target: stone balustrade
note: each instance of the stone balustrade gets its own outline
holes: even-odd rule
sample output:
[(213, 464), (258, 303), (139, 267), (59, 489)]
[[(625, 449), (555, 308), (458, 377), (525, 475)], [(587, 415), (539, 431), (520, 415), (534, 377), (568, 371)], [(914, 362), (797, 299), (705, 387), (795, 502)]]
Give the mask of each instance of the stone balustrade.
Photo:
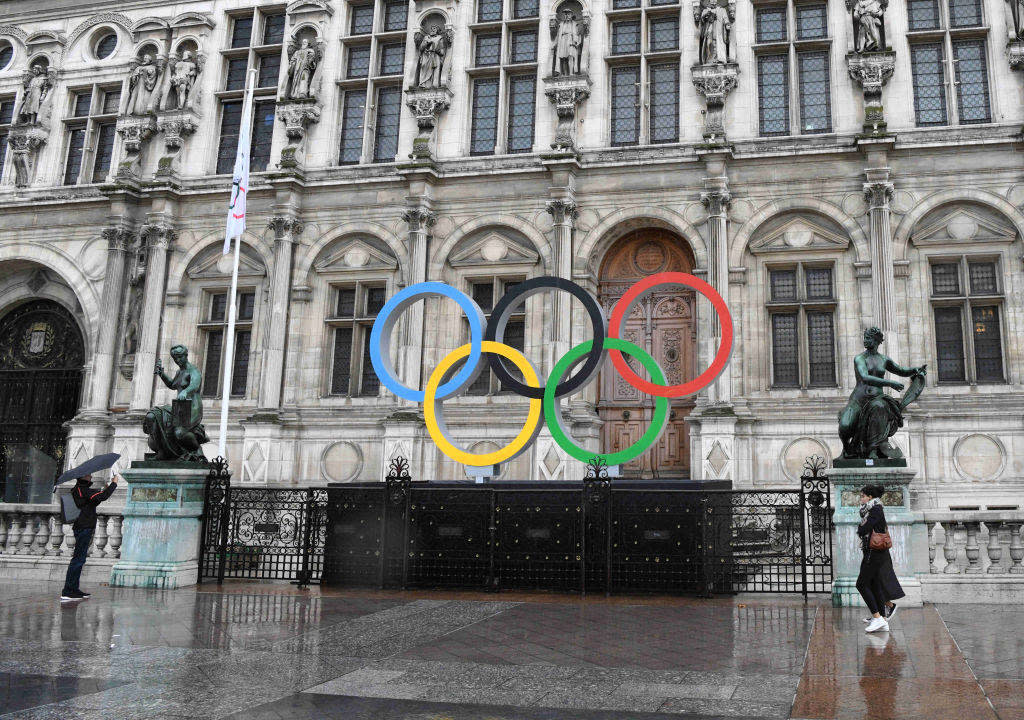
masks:
[[(71, 526), (62, 524), (59, 506), (36, 504), (16, 504), (0, 503), (0, 555), (31, 557), (70, 557), (74, 550), (75, 540)], [(122, 515), (118, 512), (105, 512), (100, 508), (96, 529), (89, 553), (90, 558), (119, 558), (122, 539)]]
[(929, 535), (929, 569), (931, 574), (956, 575), (1024, 575), (1024, 510), (1006, 511), (924, 511), (924, 519)]

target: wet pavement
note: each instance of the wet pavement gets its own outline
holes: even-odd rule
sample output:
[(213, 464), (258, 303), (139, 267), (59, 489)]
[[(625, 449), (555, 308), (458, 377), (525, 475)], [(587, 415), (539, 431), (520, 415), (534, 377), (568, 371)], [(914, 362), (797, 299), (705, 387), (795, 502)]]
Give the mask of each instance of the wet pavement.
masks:
[(62, 606), (56, 599), (58, 585), (0, 583), (0, 718), (114, 720), (187, 718), (401, 720), (658, 720), (666, 718), (898, 718), (1024, 720), (1024, 609), (1008, 606), (933, 606), (900, 609), (889, 634), (865, 635), (861, 609), (833, 609), (824, 597), (746, 596), (711, 599), (402, 592), (319, 591), (272, 584), (230, 584), (175, 591), (96, 588), (93, 599)]

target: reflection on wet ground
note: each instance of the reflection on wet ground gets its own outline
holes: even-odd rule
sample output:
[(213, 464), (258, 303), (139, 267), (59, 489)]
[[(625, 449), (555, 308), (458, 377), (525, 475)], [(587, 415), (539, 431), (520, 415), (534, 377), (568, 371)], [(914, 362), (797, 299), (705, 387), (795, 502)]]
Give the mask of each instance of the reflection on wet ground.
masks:
[(29, 719), (310, 718), (453, 720), (653, 720), (657, 718), (973, 718), (1024, 719), (1024, 610), (998, 607), (934, 606), (901, 609), (888, 635), (865, 635), (859, 609), (832, 609), (825, 598), (755, 597), (717, 599), (556, 596), (412, 592), (304, 591), (285, 585), (227, 585), (175, 591), (97, 588), (92, 599), (61, 607), (53, 584), (0, 584), (0, 717)]

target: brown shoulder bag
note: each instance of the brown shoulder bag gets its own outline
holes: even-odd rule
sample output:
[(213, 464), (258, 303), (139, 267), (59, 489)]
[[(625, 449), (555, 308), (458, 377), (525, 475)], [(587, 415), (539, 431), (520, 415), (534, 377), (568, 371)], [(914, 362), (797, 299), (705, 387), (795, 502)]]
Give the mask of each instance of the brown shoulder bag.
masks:
[(881, 532), (871, 531), (869, 542), (869, 548), (872, 550), (884, 550), (891, 549), (893, 545), (892, 540), (888, 532)]

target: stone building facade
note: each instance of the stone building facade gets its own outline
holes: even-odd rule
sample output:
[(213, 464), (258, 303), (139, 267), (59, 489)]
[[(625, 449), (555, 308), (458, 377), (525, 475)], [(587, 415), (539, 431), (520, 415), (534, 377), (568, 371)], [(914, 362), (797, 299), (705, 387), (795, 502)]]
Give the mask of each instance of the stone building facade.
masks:
[[(365, 349), (374, 314), (388, 296), (414, 282), (440, 279), (468, 292), (486, 309), (521, 279), (548, 274), (572, 278), (611, 306), (635, 280), (665, 269), (692, 272), (713, 284), (731, 306), (737, 334), (731, 365), (708, 391), (676, 402), (660, 445), (624, 470), (642, 476), (730, 479), (737, 487), (792, 485), (807, 454), (838, 455), (836, 416), (854, 385), (852, 366), (864, 328), (875, 323), (887, 333), (883, 350), (903, 365), (929, 363), (927, 387), (895, 439), (918, 471), (918, 497), (931, 507), (1016, 507), (1024, 490), (1024, 306), (1021, 147), (1024, 7), (1001, 0), (764, 0), (358, 0), (120, 2), (12, 0), (0, 16), (0, 411), (6, 500), (50, 499), (30, 478), (107, 449), (138, 458), (146, 447), (139, 419), (169, 394), (152, 374), (155, 361), (181, 342), (206, 372), (206, 427), (216, 441), (221, 361), (227, 341), (236, 348), (227, 454), (240, 482), (305, 484), (380, 478), (391, 456), (408, 456), (417, 478), (456, 478), (463, 472), (434, 449), (417, 408), (379, 389)], [(692, 377), (710, 362), (719, 331), (704, 300), (670, 286), (658, 289), (632, 316), (626, 334), (654, 354), (671, 377)], [(620, 382), (610, 365), (601, 378), (562, 405), (577, 439), (593, 449), (622, 447), (644, 432), (654, 401)], [(249, 214), (240, 269), (240, 322), (233, 339), (225, 339), (225, 297), (231, 266), (220, 250), (246, 70), (257, 70)], [(560, 294), (534, 296), (508, 326), (508, 342), (521, 345), (543, 377), (568, 348), (593, 336), (582, 308)], [(456, 306), (429, 300), (406, 312), (397, 330), (395, 366), (406, 383), (418, 386), (468, 332)], [(517, 435), (527, 405), (486, 372), (465, 396), (446, 405), (453, 434), (468, 448), (493, 448)], [(532, 449), (503, 469), (506, 477), (560, 479), (583, 474), (543, 432)]]

